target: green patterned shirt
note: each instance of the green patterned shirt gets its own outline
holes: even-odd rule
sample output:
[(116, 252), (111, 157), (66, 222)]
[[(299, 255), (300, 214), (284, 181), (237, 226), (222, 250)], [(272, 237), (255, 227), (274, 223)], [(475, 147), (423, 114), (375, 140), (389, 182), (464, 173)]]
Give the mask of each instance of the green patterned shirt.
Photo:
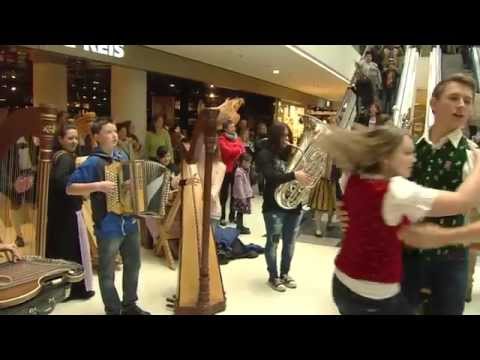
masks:
[[(432, 188), (441, 190), (454, 191), (459, 187), (463, 180), (463, 170), (464, 166), (467, 161), (467, 150), (469, 146), (466, 138), (462, 136), (456, 148), (450, 140), (437, 149), (423, 138), (416, 144), (416, 151), (417, 161), (414, 167), (412, 180), (421, 185)], [(458, 214), (459, 215), (431, 218), (426, 218), (425, 221), (435, 223), (447, 227), (454, 227), (461, 226), (465, 223), (464, 215)]]

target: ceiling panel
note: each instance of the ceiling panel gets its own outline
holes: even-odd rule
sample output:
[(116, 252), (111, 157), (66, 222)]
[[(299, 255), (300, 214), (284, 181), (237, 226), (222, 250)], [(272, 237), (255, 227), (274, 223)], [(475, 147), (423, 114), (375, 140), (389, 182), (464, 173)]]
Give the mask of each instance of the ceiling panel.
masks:
[[(146, 45), (152, 48), (212, 65), (302, 92), (306, 94), (322, 97), (330, 100), (337, 101), (343, 97), (347, 85), (345, 81), (313, 62), (299, 55), (284, 45)], [(279, 74), (274, 74), (272, 70), (280, 70)]]

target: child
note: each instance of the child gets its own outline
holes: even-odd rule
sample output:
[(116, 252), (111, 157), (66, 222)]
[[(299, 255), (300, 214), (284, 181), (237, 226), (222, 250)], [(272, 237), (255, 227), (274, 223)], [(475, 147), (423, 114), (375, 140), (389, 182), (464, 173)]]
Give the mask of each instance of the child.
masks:
[(159, 162), (170, 170), (173, 174), (177, 175), (179, 174), (178, 167), (172, 162), (172, 158), (171, 155), (166, 146), (159, 146), (157, 149), (157, 158), (158, 162)]
[[(107, 315), (150, 315), (136, 305), (138, 281), (140, 266), (140, 243), (137, 222), (133, 217), (120, 215), (107, 211), (106, 204), (106, 196), (114, 190), (114, 183), (105, 180), (104, 173), (104, 166), (115, 161), (127, 160), (125, 154), (115, 149), (118, 143), (117, 127), (108, 119), (101, 119), (92, 124), (91, 129), (94, 139), (100, 146), (88, 158), (71, 176), (67, 184), (66, 193), (70, 195), (90, 196), (92, 207), (94, 226), (99, 248), (99, 280), (101, 293)], [(115, 269), (115, 258), (119, 250), (124, 264), (123, 275), (123, 301), (121, 302), (114, 283)]]
[(237, 227), (241, 234), (251, 234), (250, 229), (243, 225), (243, 214), (251, 214), (251, 205), (250, 203), (253, 193), (250, 182), (249, 174), (252, 158), (248, 153), (243, 153), (239, 159), (239, 165), (235, 171), (235, 174), (233, 190), (233, 208), (237, 213), (237, 217), (236, 221)]
[(371, 131), (348, 131), (338, 129), (327, 135), (320, 135), (323, 149), (329, 153), (339, 167), (351, 173), (349, 177), (343, 177), (344, 206), (349, 218), (348, 225), (340, 252), (335, 261), (335, 272), (333, 280), (333, 294), (334, 300), (341, 314), (414, 314), (401, 291), (402, 269), (402, 245), (397, 235), (398, 230), (402, 224), (419, 220), (426, 216), (444, 216), (466, 212), (480, 201), (480, 193), (475, 185), (480, 179), (480, 166), (477, 161), (473, 172), (459, 188), (456, 193), (423, 187), (405, 179), (410, 176), (415, 158), (413, 142), (407, 134), (398, 128), (381, 127)]

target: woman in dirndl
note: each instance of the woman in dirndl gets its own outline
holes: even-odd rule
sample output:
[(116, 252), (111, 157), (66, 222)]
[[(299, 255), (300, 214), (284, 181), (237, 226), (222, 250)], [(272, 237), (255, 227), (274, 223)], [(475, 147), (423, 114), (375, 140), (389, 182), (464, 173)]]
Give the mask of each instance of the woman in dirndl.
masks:
[[(336, 207), (336, 188), (334, 179), (331, 178), (332, 166), (332, 161), (330, 157), (327, 157), (326, 171), (321, 177), (313, 190), (310, 194), (309, 206), (314, 213), (315, 229), (315, 236), (321, 237), (331, 225), (332, 220)], [(324, 213), (328, 214), (326, 226), (323, 232), (322, 230), (322, 218)]]
[(75, 171), (75, 154), (78, 144), (78, 132), (75, 125), (66, 123), (61, 125), (56, 138), (57, 142), (56, 151), (53, 156), (53, 165), (50, 177), (48, 211), (47, 234), (46, 254), (47, 258), (62, 259), (82, 264), (85, 272), (85, 277), (83, 281), (72, 284), (70, 297), (66, 300), (79, 299), (88, 299), (94, 296), (91, 258), (87, 232), (81, 209), (83, 200), (81, 196), (68, 196), (65, 191), (69, 177)]

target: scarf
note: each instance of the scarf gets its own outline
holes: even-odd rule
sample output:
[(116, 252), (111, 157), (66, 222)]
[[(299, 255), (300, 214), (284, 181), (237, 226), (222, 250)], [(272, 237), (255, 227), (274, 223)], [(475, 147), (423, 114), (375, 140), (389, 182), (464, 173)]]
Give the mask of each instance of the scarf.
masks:
[(235, 141), (236, 140), (238, 136), (237, 133), (233, 132), (234, 133), (224, 132), (225, 135), (227, 139), (231, 141)]

